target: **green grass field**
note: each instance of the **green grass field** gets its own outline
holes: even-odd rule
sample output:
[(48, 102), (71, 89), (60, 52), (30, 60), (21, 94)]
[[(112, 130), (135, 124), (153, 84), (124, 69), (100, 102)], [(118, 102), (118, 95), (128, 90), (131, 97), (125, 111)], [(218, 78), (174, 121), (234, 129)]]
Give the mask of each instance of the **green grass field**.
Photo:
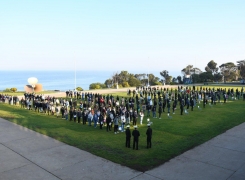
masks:
[[(231, 128), (244, 122), (245, 110), (244, 112), (245, 101), (238, 100), (236, 101), (229, 101), (225, 104), (218, 103), (212, 107), (207, 104), (205, 109), (200, 103), (201, 111), (196, 106), (192, 113), (189, 109), (189, 114), (181, 116), (180, 113), (179, 106), (177, 106), (176, 115), (171, 115), (172, 119), (167, 118), (167, 113), (162, 114), (162, 119), (150, 119), (153, 123), (152, 127), (153, 131), (152, 145), (152, 149), (146, 149), (146, 121), (147, 117), (144, 118), (143, 125), (138, 125), (138, 129), (141, 134), (139, 140), (139, 150), (137, 151), (125, 147), (125, 133), (120, 133), (115, 135), (112, 131), (107, 133), (105, 126), (101, 131), (98, 126), (96, 129), (89, 126), (63, 120), (54, 116), (49, 116), (24, 109), (22, 109), (18, 106), (11, 106), (6, 104), (0, 103), (0, 117), (56, 139), (65, 143), (76, 147), (117, 163), (124, 165), (137, 170), (144, 171), (151, 169), (194, 147), (201, 144)], [(126, 93), (120, 93), (120, 95), (126, 96)], [(132, 138), (131, 140), (131, 148), (132, 146)], [(131, 133), (132, 131), (132, 124), (131, 126)]]

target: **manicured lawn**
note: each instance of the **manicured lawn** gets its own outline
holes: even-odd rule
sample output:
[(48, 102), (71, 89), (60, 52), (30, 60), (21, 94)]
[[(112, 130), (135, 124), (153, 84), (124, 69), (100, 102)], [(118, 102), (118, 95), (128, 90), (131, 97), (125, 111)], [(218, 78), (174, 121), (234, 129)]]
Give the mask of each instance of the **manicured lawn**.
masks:
[[(171, 115), (172, 119), (167, 118), (167, 113), (162, 114), (162, 119), (150, 119), (153, 123), (152, 128), (153, 130), (152, 149), (146, 149), (146, 116), (144, 119), (143, 125), (138, 125), (138, 129), (141, 134), (139, 140), (139, 150), (137, 151), (125, 147), (125, 134), (121, 133), (114, 135), (113, 130), (107, 133), (105, 126), (101, 131), (98, 126), (96, 129), (88, 126), (72, 122), (68, 122), (63, 119), (52, 116), (49, 116), (24, 109), (17, 106), (11, 106), (6, 104), (0, 103), (0, 117), (51, 137), (63, 142), (94, 154), (117, 163), (142, 171), (145, 171), (155, 167), (188, 150), (218, 135), (235, 126), (245, 122), (245, 101), (239, 100), (235, 101), (229, 101), (225, 104), (218, 103), (212, 107), (207, 104), (205, 109), (200, 103), (201, 111), (196, 106), (192, 113), (189, 109), (189, 114), (181, 116), (180, 113), (179, 106), (177, 106), (176, 115)], [(119, 93), (127, 98), (126, 93)], [(113, 94), (115, 98), (117, 94)], [(131, 148), (132, 146), (132, 138), (131, 140)], [(132, 124), (131, 126), (131, 133), (132, 131)]]

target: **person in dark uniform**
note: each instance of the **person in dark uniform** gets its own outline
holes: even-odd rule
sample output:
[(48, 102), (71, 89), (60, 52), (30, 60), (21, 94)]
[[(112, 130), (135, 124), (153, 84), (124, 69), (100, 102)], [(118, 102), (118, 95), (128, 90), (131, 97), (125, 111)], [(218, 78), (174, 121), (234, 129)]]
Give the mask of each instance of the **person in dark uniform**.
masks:
[(87, 114), (86, 110), (83, 110), (82, 114), (83, 124), (83, 125), (86, 124), (88, 114)]
[(151, 143), (152, 133), (152, 129), (150, 128), (150, 124), (146, 125), (148, 126), (148, 128), (146, 132), (147, 138), (147, 148), (151, 148)]
[(111, 127), (111, 120), (110, 115), (107, 115), (106, 119), (107, 129), (106, 127), (107, 132), (112, 130), (110, 129)]
[(72, 121), (73, 116), (73, 112), (72, 108), (70, 108), (69, 113), (69, 117), (70, 117), (69, 121)]
[(131, 134), (130, 128), (129, 130), (130, 126), (128, 125), (127, 124), (127, 128), (125, 132), (126, 136), (126, 147), (129, 148), (130, 148), (130, 144)]
[(76, 122), (77, 116), (77, 110), (75, 108), (73, 111), (73, 118), (74, 122)]
[(191, 111), (193, 111), (194, 103), (194, 101), (192, 97), (191, 97), (190, 101)]
[(78, 123), (80, 123), (80, 121), (82, 114), (80, 109), (78, 109), (77, 113)]
[(180, 105), (181, 115), (183, 115), (184, 105), (184, 100), (183, 98)]
[(138, 150), (138, 143), (140, 134), (138, 130), (137, 131), (137, 126), (134, 126), (135, 129), (133, 130), (132, 135), (134, 137), (133, 142), (133, 148), (134, 150), (136, 145), (136, 150)]

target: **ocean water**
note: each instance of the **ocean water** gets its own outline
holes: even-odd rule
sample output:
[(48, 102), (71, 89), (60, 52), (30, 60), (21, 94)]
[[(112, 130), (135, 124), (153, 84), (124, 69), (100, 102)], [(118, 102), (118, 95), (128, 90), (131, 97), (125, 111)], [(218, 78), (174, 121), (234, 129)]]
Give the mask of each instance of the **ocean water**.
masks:
[(9, 88), (16, 87), (18, 91), (23, 91), (26, 84), (27, 86), (28, 84), (28, 78), (32, 77), (36, 77), (38, 79), (38, 83), (42, 84), (43, 88), (43, 90), (61, 90), (59, 91), (73, 90), (75, 87), (75, 78), (76, 80), (76, 87), (81, 87), (85, 90), (89, 90), (89, 84), (97, 82), (104, 83), (106, 79), (110, 78), (111, 77), (113, 73), (109, 71), (101, 71), (97, 72), (89, 71), (77, 71), (75, 76), (75, 71), (0, 71), (0, 90), (5, 90), (3, 89)]
[[(29, 85), (27, 79), (31, 77), (35, 77), (38, 79), (38, 83), (42, 84), (43, 88), (43, 90), (58, 90), (62, 91), (71, 90), (75, 89), (75, 78), (76, 80), (76, 87), (81, 87), (85, 90), (89, 90), (89, 85), (92, 83), (97, 83), (95, 82), (103, 83), (106, 81), (104, 80), (111, 78), (115, 71), (76, 71), (76, 73), (73, 71), (0, 71), (0, 91), (7, 89), (5, 88), (10, 88), (15, 87), (19, 91), (23, 91), (25, 86), (25, 85)], [(160, 73), (159, 71), (150, 72), (152, 71), (149, 72), (153, 74), (157, 77), (161, 78)], [(135, 72), (129, 71), (127, 72), (135, 74), (138, 73), (145, 73), (136, 71)]]

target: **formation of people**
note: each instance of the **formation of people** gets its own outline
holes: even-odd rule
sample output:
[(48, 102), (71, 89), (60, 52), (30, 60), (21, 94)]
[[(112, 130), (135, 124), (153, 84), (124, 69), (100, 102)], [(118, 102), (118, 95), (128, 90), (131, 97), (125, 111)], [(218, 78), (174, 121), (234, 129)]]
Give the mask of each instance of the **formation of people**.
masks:
[[(139, 87), (132, 91), (128, 90), (127, 94), (123, 97), (102, 94), (89, 92), (80, 92), (66, 91), (66, 98), (58, 98), (32, 93), (25, 93), (23, 98), (19, 99), (14, 97), (8, 97), (0, 94), (1, 101), (15, 102), (15, 104), (20, 104), (21, 108), (31, 110), (64, 119), (68, 121), (79, 123), (100, 129), (104, 128), (108, 132), (113, 131), (114, 135), (122, 132), (126, 132), (126, 147), (130, 147), (130, 139), (131, 135), (134, 137), (133, 148), (138, 149), (138, 139), (140, 135), (139, 131), (136, 129), (144, 124), (148, 126), (147, 139), (147, 147), (151, 149), (151, 140), (152, 132), (149, 121), (146, 121), (147, 118), (157, 118), (161, 119), (164, 113), (168, 115), (175, 114), (179, 106), (179, 114), (182, 115), (189, 110), (193, 111), (194, 107), (198, 107), (202, 104), (204, 109), (206, 105), (215, 105), (218, 103), (226, 103), (228, 99), (231, 100), (241, 99), (245, 100), (245, 94), (242, 87), (241, 90), (230, 88), (231, 89), (219, 88), (215, 89), (198, 87), (186, 87), (178, 86), (178, 89), (158, 88), (154, 87), (154, 88)], [(133, 134), (129, 133), (130, 126), (134, 126)]]

